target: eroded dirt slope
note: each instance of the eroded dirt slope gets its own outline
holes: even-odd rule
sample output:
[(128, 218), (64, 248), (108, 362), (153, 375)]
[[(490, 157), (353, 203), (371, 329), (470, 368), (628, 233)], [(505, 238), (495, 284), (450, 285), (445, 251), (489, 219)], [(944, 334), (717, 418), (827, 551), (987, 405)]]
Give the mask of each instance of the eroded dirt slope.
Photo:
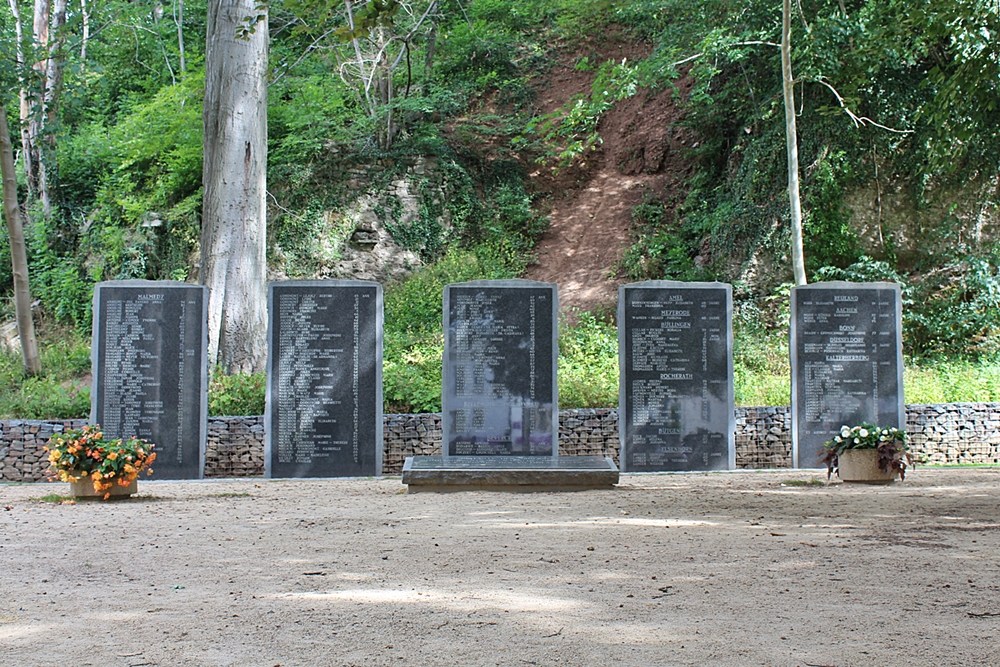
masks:
[[(618, 285), (625, 281), (617, 266), (632, 239), (632, 209), (647, 197), (664, 202), (668, 220), (683, 197), (685, 178), (691, 167), (685, 156), (693, 141), (691, 133), (679, 125), (682, 115), (674, 96), (687, 94), (688, 82), (682, 82), (676, 94), (674, 90), (646, 91), (620, 102), (601, 119), (598, 129), (604, 143), (580, 163), (557, 173), (543, 167), (532, 174), (536, 190), (546, 193), (541, 206), (549, 214), (550, 226), (537, 247), (537, 258), (525, 276), (531, 279), (558, 283), (563, 312), (614, 307)], [(537, 86), (540, 112), (551, 113), (578, 95), (589, 94), (595, 72), (575, 70), (574, 64), (585, 55), (593, 62), (637, 60), (648, 55), (648, 47), (612, 33), (601, 43), (582, 45), (562, 53), (555, 68), (540, 79)]]

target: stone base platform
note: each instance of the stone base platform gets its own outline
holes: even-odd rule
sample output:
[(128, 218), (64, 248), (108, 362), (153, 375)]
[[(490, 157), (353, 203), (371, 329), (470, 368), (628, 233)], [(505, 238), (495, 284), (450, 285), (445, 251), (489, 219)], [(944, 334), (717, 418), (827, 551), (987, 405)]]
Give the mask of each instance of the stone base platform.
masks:
[(472, 490), (523, 491), (569, 491), (612, 488), (619, 482), (619, 470), (611, 457), (588, 456), (540, 457), (536, 456), (416, 456), (406, 458), (402, 473), (402, 482), (408, 486), (408, 492), (442, 492)]

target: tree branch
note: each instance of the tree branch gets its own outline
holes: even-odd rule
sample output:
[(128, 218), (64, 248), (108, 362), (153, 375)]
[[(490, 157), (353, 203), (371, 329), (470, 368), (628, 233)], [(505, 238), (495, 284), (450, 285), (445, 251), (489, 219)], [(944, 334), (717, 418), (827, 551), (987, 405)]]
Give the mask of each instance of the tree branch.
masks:
[[(758, 40), (751, 40), (749, 41), (734, 42), (732, 46), (769, 46), (781, 49), (781, 44), (768, 41)], [(671, 63), (671, 67), (676, 67), (698, 59), (706, 55), (703, 51), (690, 56), (681, 60)]]
[(814, 79), (810, 79), (823, 85), (829, 89), (836, 98), (843, 111), (849, 116), (856, 127), (870, 125), (891, 132), (902, 134), (910, 134), (914, 131), (907, 129), (903, 130), (890, 127), (879, 123), (867, 117), (862, 117), (855, 114), (846, 104), (845, 100), (834, 87), (823, 78), (821, 77)]

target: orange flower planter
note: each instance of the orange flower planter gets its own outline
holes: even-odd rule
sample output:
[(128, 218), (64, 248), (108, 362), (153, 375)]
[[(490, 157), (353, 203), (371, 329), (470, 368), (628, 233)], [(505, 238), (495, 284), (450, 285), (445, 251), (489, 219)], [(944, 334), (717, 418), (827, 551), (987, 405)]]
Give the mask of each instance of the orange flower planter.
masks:
[[(70, 482), (71, 488), (71, 495), (77, 498), (103, 498), (106, 492), (97, 492), (94, 488), (93, 481), (87, 478), (72, 482)], [(116, 483), (111, 486), (106, 493), (110, 493), (109, 499), (115, 499), (126, 498), (137, 493), (137, 479), (133, 479), (131, 483), (127, 486), (122, 486)]]

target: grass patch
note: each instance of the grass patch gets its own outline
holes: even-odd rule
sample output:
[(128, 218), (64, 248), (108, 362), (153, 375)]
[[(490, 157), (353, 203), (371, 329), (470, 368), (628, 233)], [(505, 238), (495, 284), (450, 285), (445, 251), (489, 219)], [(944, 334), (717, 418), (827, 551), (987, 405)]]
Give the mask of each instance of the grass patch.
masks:
[(55, 493), (50, 493), (35, 499), (36, 502), (56, 504), (62, 504), (68, 501), (76, 501), (72, 496), (66, 496)]
[(812, 479), (800, 480), (788, 480), (781, 483), (780, 485), (784, 487), (823, 487), (828, 486), (826, 482), (820, 479), (810, 478)]
[(923, 404), (935, 403), (976, 402), (1000, 402), (1000, 362), (949, 360), (951, 361), (921, 362), (907, 365), (904, 374), (904, 394), (907, 402)]

